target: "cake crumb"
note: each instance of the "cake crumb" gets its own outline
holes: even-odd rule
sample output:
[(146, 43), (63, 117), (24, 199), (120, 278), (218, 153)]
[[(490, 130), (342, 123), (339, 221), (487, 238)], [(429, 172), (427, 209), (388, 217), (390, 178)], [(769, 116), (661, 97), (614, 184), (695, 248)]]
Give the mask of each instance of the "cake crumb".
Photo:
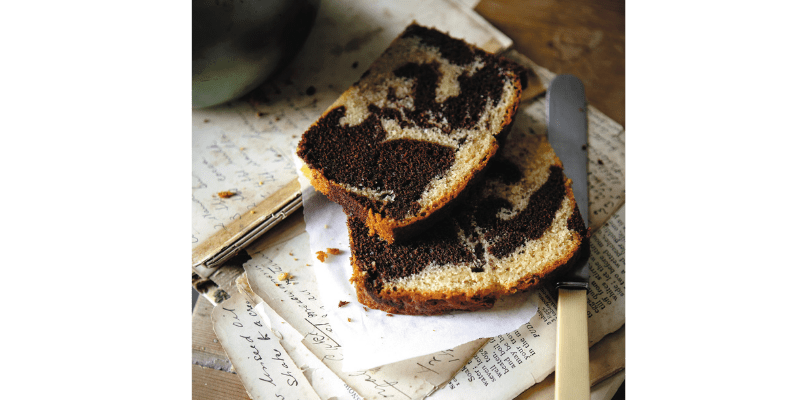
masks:
[(318, 251), (317, 253), (316, 251), (317, 259), (318, 259), (322, 262), (325, 262), (327, 255), (326, 253), (322, 251)]
[(324, 226), (325, 229), (328, 229), (329, 226), (326, 224)]
[(353, 322), (351, 320), (351, 318), (347, 318), (348, 323), (349, 322)]
[(257, 118), (261, 118), (263, 116), (267, 114), (264, 112), (256, 112), (256, 116)]
[(337, 248), (327, 248), (326, 252), (329, 254), (336, 255), (340, 254), (341, 251)]
[(259, 185), (263, 185), (263, 181), (259, 181)]
[(340, 301), (338, 305), (338, 307), (342, 307), (350, 303), (348, 302), (350, 301)]
[(387, 313), (386, 316), (389, 317), (393, 317), (394, 315), (390, 313)]
[(288, 280), (291, 278), (290, 274), (286, 272), (282, 272), (284, 273), (279, 274), (278, 279), (279, 281), (283, 281)]
[(368, 308), (365, 306), (363, 306), (364, 310), (367, 311), (368, 311)]
[(204, 121), (202, 122), (207, 123), (211, 121), (208, 119), (204, 119)]
[(249, 213), (254, 214), (256, 214), (256, 212), (257, 211), (253, 210)]
[(597, 162), (599, 165), (603, 165), (603, 161), (600, 159), (598, 159)]
[(235, 195), (235, 193), (230, 191), (221, 191), (223, 192), (218, 192), (217, 195), (221, 198), (229, 198)]
[(278, 122), (276, 121), (280, 121), (280, 117), (275, 117), (275, 121)]

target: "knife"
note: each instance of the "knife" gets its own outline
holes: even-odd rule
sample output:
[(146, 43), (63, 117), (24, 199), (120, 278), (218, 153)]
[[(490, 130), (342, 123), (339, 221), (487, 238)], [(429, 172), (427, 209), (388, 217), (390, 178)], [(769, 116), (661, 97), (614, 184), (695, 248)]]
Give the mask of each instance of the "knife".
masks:
[[(587, 298), (589, 273), (588, 260), (588, 246), (582, 246), (582, 252), (573, 268), (559, 279), (556, 285), (558, 289), (557, 320), (557, 337), (555, 391), (555, 400), (590, 399), (588, 343)], [(547, 109), (548, 139), (556, 154), (562, 161), (564, 174), (572, 181), (572, 187), (575, 199), (584, 224), (588, 230), (587, 128), (586, 103), (583, 84), (577, 77), (570, 75), (558, 75), (551, 81), (547, 94)]]

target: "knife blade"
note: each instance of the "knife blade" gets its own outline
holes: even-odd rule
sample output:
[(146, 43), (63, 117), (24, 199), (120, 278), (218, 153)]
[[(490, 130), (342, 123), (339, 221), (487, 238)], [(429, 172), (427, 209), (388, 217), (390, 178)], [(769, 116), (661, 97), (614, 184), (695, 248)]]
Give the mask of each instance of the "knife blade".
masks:
[[(557, 283), (558, 292), (557, 319), (556, 377), (555, 400), (590, 399), (588, 356), (588, 325), (586, 308), (589, 272), (587, 251), (583, 251), (570, 271), (564, 274)], [(570, 75), (559, 75), (551, 81), (547, 94), (547, 108), (548, 140), (562, 162), (565, 175), (571, 180), (574, 197), (585, 226), (588, 227), (587, 119), (586, 112), (586, 102), (583, 84), (577, 77)], [(586, 250), (587, 246), (581, 246)]]

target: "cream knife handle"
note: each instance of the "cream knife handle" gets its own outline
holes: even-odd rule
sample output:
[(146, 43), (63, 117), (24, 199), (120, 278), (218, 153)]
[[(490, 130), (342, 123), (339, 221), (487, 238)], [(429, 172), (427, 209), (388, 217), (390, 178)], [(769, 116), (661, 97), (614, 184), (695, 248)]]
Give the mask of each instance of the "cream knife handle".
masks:
[(555, 400), (588, 400), (590, 396), (589, 373), (588, 338), (588, 325), (586, 308), (587, 300), (587, 290), (560, 288), (558, 296), (557, 321), (557, 351), (555, 385)]

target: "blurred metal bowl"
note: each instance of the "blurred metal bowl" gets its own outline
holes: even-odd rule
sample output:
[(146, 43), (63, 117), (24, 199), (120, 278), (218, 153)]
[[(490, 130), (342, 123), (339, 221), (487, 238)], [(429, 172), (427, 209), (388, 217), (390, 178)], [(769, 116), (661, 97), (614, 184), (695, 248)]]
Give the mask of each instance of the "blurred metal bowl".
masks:
[(309, 34), (319, 8), (319, 0), (193, 0), (192, 15), (193, 20), (192, 89), (192, 108), (208, 107), (238, 98), (252, 90), (285, 65), (298, 53)]

